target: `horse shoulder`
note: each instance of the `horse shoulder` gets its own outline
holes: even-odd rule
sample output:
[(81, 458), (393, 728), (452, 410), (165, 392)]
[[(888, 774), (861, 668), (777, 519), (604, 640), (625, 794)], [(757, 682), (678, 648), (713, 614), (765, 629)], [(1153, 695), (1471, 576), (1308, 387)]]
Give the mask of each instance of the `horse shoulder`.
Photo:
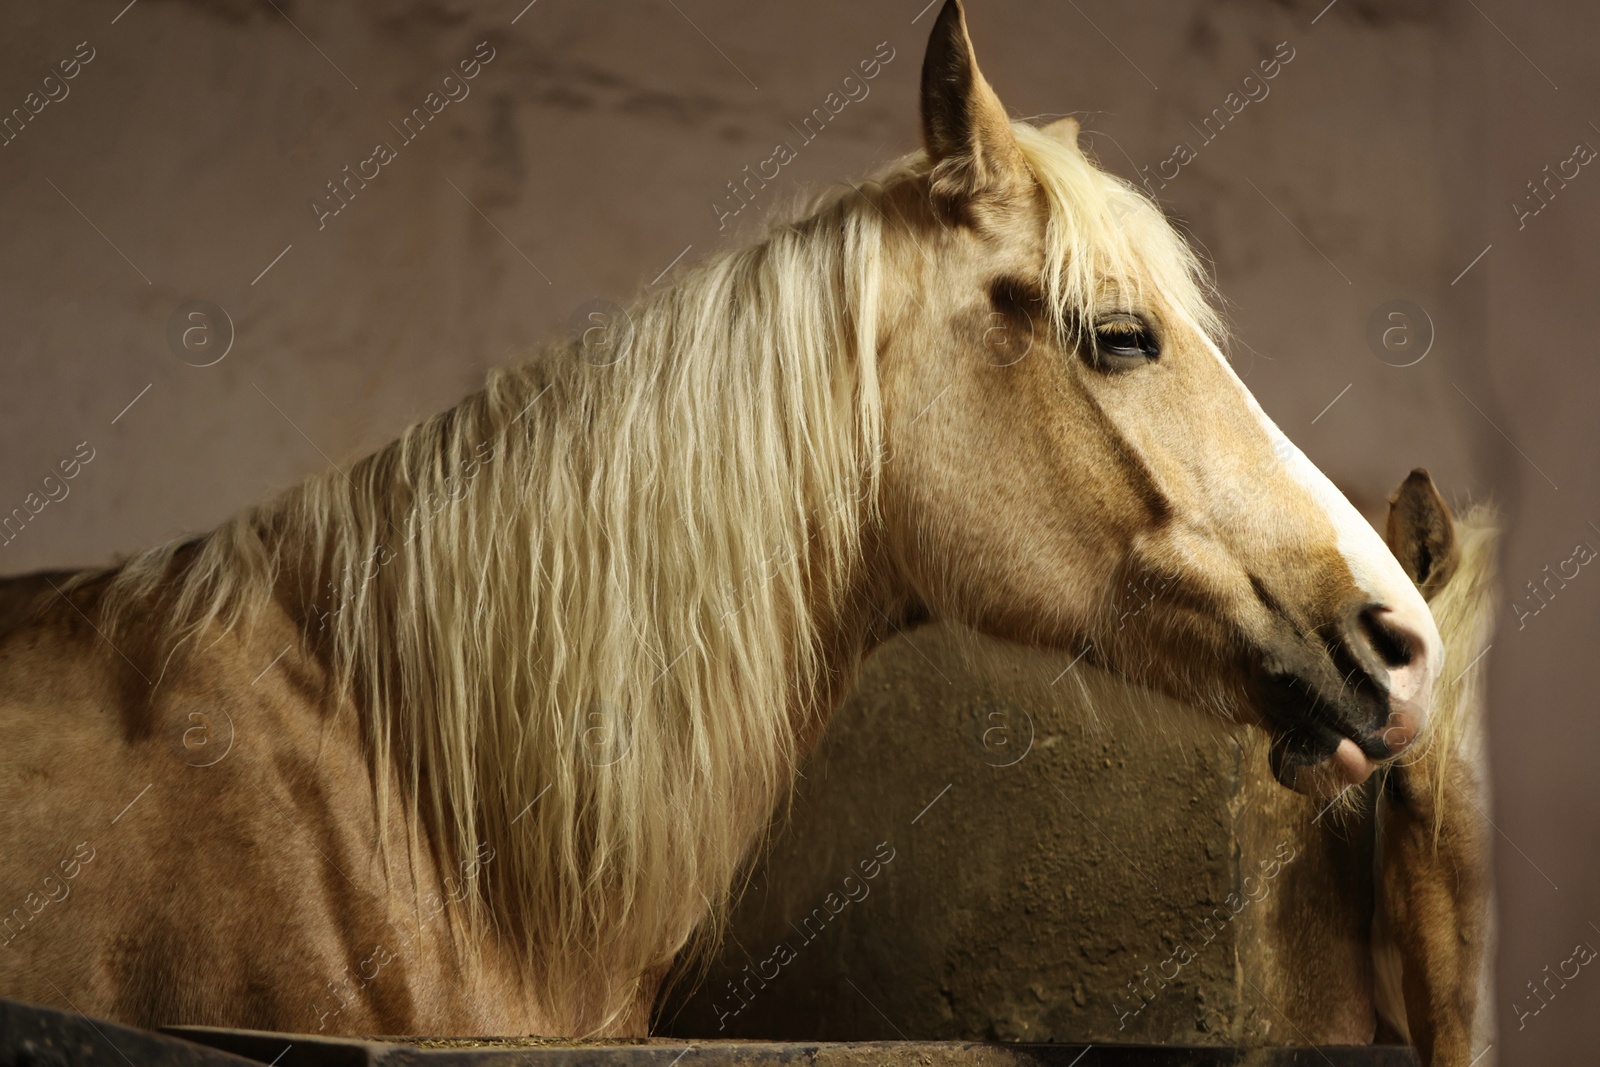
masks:
[(234, 628), (204, 630), (175, 654), (156, 653), (137, 632), (105, 637), (90, 624), (91, 600), (74, 609), (43, 582), (0, 583), (0, 737), (0, 810), (11, 813), (0, 833), (0, 994), (53, 1005), (68, 997), (81, 1011), (147, 1026), (183, 1022), (317, 1033), (482, 1032), (535, 1028), (503, 967), (464, 951), (444, 880), (428, 849), (415, 846), (400, 811), (401, 777), (386, 775), (396, 814), (381, 830), (374, 778), (358, 716), (348, 701), (335, 697), (323, 662), (305, 647), (299, 626), (273, 604)]

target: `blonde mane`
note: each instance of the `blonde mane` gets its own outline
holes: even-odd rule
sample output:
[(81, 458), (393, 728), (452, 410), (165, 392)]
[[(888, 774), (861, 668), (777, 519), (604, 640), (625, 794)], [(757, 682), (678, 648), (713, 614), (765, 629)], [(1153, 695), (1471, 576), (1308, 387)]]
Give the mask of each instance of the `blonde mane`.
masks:
[(1431, 721), (1426, 743), (1404, 761), (1423, 779), (1422, 787), (1432, 795), (1436, 835), (1445, 818), (1446, 787), (1454, 762), (1462, 761), (1481, 778), (1478, 795), (1487, 802), (1488, 779), (1481, 771), (1485, 764), (1483, 718), (1486, 695), (1485, 653), (1492, 638), (1497, 577), (1496, 560), (1500, 533), (1498, 513), (1491, 505), (1475, 505), (1455, 521), (1460, 556), (1455, 573), (1429, 603), (1445, 648), (1445, 665), (1433, 697)]
[(1110, 283), (1131, 297), (1146, 291), (1157, 293), (1221, 347), (1224, 340), (1222, 321), (1215, 308), (1215, 294), (1202, 263), (1157, 206), (1137, 187), (1100, 169), (1075, 143), (1076, 123), (1071, 144), (1044, 130), (1020, 123), (1013, 125), (1022, 154), (1045, 195), (1048, 211), (1044, 253), (1044, 287), (1059, 336), (1071, 337), (1091, 324), (1101, 295)]
[[(496, 931), (526, 956), (529, 989), (559, 1013), (560, 1033), (595, 1033), (612, 1023), (636, 995), (637, 976), (662, 969), (697, 929), (717, 930), (739, 865), (793, 780), (801, 720), (821, 713), (816, 685), (827, 671), (818, 637), (861, 567), (860, 533), (875, 520), (884, 420), (878, 392), (879, 312), (896, 293), (886, 272), (890, 241), (917, 241), (889, 195), (903, 183), (927, 179), (928, 161), (919, 151), (855, 187), (830, 192), (749, 247), (720, 254), (636, 303), (613, 366), (590, 365), (579, 342), (556, 343), (533, 362), (491, 371), (485, 388), (348, 469), (328, 471), (200, 537), (139, 553), (110, 575), (101, 608), (109, 627), (147, 626), (151, 602), (168, 602), (167, 641), (203, 657), (203, 644), (284, 595), (363, 717), (378, 783), (399, 770), (404, 811), (432, 829), (444, 865), (493, 849), (467, 897), (474, 932)], [(1048, 204), (1045, 285), (1061, 329), (1089, 320), (1106, 279), (1150, 287), (1215, 333), (1199, 262), (1148, 199), (1053, 136), (1019, 123), (1015, 132)], [(395, 801), (380, 788), (380, 812)]]

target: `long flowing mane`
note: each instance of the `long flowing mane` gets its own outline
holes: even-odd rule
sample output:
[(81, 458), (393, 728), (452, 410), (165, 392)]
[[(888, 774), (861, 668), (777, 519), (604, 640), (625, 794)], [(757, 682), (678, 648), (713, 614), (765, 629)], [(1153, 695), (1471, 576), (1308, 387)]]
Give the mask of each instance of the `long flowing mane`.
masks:
[[(662, 968), (709, 914), (714, 931), (741, 860), (793, 780), (801, 713), (819, 714), (814, 684), (824, 668), (818, 634), (860, 566), (860, 531), (873, 522), (884, 438), (877, 363), (880, 310), (917, 240), (891, 200), (896, 189), (929, 178), (927, 158), (919, 151), (858, 185), (830, 192), (749, 247), (720, 254), (635, 304), (614, 365), (592, 366), (574, 341), (552, 345), (538, 360), (492, 371), (484, 389), (345, 470), (331, 470), (197, 538), (135, 555), (109, 576), (101, 611), (111, 627), (148, 626), (152, 598), (168, 603), (166, 638), (199, 656), (206, 642), (278, 598), (301, 614), (307, 636), (362, 714), (375, 769), (399, 768), (403, 810), (430, 828), (446, 863), (493, 848), (469, 898), (475, 930), (495, 930), (526, 954), (530, 989), (568, 1012), (566, 1033), (602, 1030), (636, 993), (629, 977), (574, 1005), (572, 991)], [(1104, 278), (1141, 279), (1205, 327), (1216, 330), (1197, 261), (1151, 202), (1056, 138), (1021, 123), (1015, 130), (1047, 200), (1044, 285), (1060, 325), (1088, 320)]]

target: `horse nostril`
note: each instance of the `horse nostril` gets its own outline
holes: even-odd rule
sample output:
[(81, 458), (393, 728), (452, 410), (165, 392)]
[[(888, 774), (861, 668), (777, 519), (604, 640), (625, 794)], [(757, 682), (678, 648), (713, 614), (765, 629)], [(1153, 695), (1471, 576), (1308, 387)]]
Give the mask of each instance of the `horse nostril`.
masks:
[(1371, 648), (1388, 668), (1395, 669), (1412, 665), (1419, 652), (1416, 640), (1408, 633), (1387, 621), (1388, 609), (1381, 605), (1374, 605), (1361, 610), (1359, 617), (1359, 626)]

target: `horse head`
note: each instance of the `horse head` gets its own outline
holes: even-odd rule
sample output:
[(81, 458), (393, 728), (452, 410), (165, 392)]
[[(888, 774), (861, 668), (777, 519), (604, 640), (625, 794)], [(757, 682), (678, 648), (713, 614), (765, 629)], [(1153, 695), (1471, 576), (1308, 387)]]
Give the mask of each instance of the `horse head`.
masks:
[(1198, 261), (1156, 205), (1130, 185), (1098, 168), (1080, 148), (1072, 118), (1041, 128), (1012, 122), (977, 66), (960, 3), (948, 0), (933, 30), (920, 85), (925, 152), (908, 177), (873, 194), (886, 222), (885, 276), (904, 278), (898, 297), (884, 296), (878, 365), (886, 447), (879, 502), (892, 566), (926, 615), (954, 618), (990, 635), (1079, 655), (1132, 680), (1268, 728), (1278, 780), (1304, 791), (1358, 782), (1419, 737), (1443, 656), (1439, 634), (1423, 598), (1377, 532), (1266, 415), (1224, 358)]

